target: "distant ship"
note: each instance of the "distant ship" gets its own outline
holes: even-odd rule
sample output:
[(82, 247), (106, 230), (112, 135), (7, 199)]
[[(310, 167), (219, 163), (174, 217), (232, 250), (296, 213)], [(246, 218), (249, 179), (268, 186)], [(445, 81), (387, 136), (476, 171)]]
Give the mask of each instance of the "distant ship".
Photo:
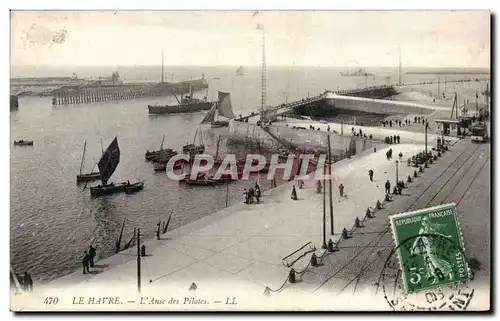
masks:
[(241, 76), (245, 75), (245, 71), (243, 67), (244, 66), (238, 66), (240, 67), (236, 70), (236, 74), (239, 76)]
[(161, 106), (155, 105), (156, 106), (148, 105), (148, 109), (150, 114), (169, 114), (186, 113), (190, 113), (207, 110), (210, 110), (212, 106), (212, 102), (208, 101), (206, 95), (203, 100), (199, 99), (193, 97), (192, 87), (190, 87), (189, 95), (184, 97), (181, 101), (175, 97), (178, 101), (179, 105), (165, 105)]
[(341, 72), (339, 73), (343, 76), (375, 76), (374, 74), (366, 72), (365, 69), (361, 68), (360, 68), (355, 71), (350, 73), (348, 72), (345, 73)]

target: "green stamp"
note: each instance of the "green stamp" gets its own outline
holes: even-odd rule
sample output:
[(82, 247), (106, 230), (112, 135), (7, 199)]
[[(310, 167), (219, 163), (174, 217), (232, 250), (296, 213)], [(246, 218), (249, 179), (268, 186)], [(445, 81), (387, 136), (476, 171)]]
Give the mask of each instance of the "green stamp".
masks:
[(407, 293), (411, 293), (440, 286), (452, 285), (466, 282), (469, 278), (469, 268), (464, 252), (463, 239), (457, 215), (456, 204), (452, 203), (424, 209), (416, 211), (393, 215), (389, 217), (391, 223), (402, 273), (402, 279)]

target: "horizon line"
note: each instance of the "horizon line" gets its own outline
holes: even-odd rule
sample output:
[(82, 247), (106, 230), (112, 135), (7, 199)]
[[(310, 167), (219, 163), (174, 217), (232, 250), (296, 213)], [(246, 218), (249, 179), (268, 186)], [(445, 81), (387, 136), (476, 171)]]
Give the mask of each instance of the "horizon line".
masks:
[[(122, 65), (102, 65), (97, 64), (93, 65), (10, 65), (10, 67), (24, 67), (47, 68), (45, 67), (54, 68), (62, 68), (69, 67), (67, 68), (92, 67), (112, 67), (116, 68), (125, 67), (161, 67), (161, 64)], [(290, 65), (267, 65), (267, 67), (299, 67), (322, 68), (399, 68), (399, 66), (389, 65), (369, 65), (361, 66), (363, 65), (356, 66), (334, 65), (297, 65), (294, 64)], [(402, 69), (415, 68), (438, 69), (487, 69), (491, 71), (491, 66), (432, 66), (412, 65), (402, 67)], [(162, 65), (165, 67), (237, 67), (241, 66), (246, 67), (256, 67), (261, 68), (261, 65), (257, 64), (253, 65), (216, 65), (218, 64), (210, 65), (189, 65)]]

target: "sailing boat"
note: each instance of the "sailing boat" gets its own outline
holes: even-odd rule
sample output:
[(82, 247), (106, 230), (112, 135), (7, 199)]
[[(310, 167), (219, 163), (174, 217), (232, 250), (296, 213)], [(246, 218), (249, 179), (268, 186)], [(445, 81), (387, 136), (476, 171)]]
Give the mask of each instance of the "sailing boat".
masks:
[(89, 173), (82, 173), (82, 171), (85, 159), (86, 147), (86, 142), (85, 140), (84, 146), (81, 163), (80, 172), (77, 176), (77, 182), (83, 182), (92, 181), (96, 180), (100, 178), (100, 174), (101, 173), (92, 171)]
[(132, 184), (129, 182), (123, 182), (116, 185), (113, 183), (108, 183), (110, 178), (115, 171), (120, 161), (120, 151), (117, 139), (117, 137), (115, 137), (101, 157), (98, 164), (102, 185), (90, 187), (90, 194), (93, 196), (97, 196), (111, 194), (121, 192), (125, 192), (129, 193), (136, 192), (142, 189), (144, 185), (144, 182), (139, 182)]
[[(203, 143), (202, 130), (198, 127), (197, 127), (194, 138), (193, 143), (184, 145), (182, 150), (184, 154), (188, 154), (192, 156), (195, 154), (203, 154), (205, 151), (205, 146)], [(195, 145), (197, 136), (199, 132), (200, 140), (200, 145)]]
[(230, 120), (235, 118), (232, 108), (231, 100), (229, 95), (231, 94), (219, 91), (218, 94), (218, 103), (213, 103), (212, 107), (208, 113), (204, 117), (200, 124), (206, 124), (210, 123), (212, 128), (228, 127), (230, 121), (219, 120), (219, 116), (225, 117)]

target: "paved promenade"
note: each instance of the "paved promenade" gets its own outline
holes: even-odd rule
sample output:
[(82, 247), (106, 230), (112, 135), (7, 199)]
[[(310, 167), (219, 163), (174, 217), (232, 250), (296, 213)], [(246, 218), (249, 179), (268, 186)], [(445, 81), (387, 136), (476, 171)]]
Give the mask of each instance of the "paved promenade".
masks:
[[(398, 196), (383, 209), (376, 212), (376, 218), (367, 220), (364, 227), (353, 230), (353, 238), (339, 242), (340, 251), (327, 254), (321, 267), (307, 267), (311, 253), (305, 252), (315, 245), (317, 255), (322, 256), (322, 195), (316, 193), (313, 180), (307, 180), (304, 189), (297, 190), (299, 201), (289, 199), (293, 181), (265, 193), (260, 204), (248, 205), (241, 203), (165, 234), (161, 240), (145, 241), (148, 255), (141, 260), (142, 295), (153, 295), (167, 300), (172, 297), (194, 297), (207, 303), (149, 306), (144, 308), (163, 310), (219, 310), (223, 309), (258, 310), (322, 309), (327, 310), (365, 309), (370, 302), (372, 309), (391, 309), (379, 294), (376, 299), (363, 302), (363, 296), (372, 297), (377, 290), (376, 282), (391, 246), (392, 234), (387, 225), (388, 215), (438, 204), (452, 202), (458, 203), (468, 255), (476, 257), (482, 264), (475, 281), (479, 286), (489, 284), (489, 206), (489, 145), (473, 145), (468, 141), (461, 141), (404, 190), (404, 195)], [(326, 236), (337, 242), (342, 228), (352, 229), (356, 216), (363, 220), (367, 207), (374, 207), (378, 199), (383, 202), (385, 181), (395, 182), (395, 163), (386, 159), (385, 154), (389, 146), (374, 153), (366, 152), (332, 165), (333, 182), (334, 234)], [(135, 302), (123, 302), (122, 306), (98, 306), (100, 310), (135, 309), (137, 276), (136, 249), (131, 249), (99, 262), (94, 274), (84, 275), (79, 271), (43, 286), (37, 287), (33, 293), (23, 297), (22, 305), (50, 309), (41, 303), (46, 295), (57, 293), (62, 298), (61, 289), (66, 297), (90, 295), (122, 296), (122, 301), (130, 300)], [(290, 269), (282, 259), (309, 242), (312, 242), (294, 256), (306, 255), (293, 264), (295, 271), (305, 270), (299, 277), (301, 282), (293, 284), (286, 281)], [(423, 144), (391, 145), (395, 158), (400, 151), (405, 155), (411, 155), (423, 150)], [(415, 169), (404, 163), (398, 167), (400, 180), (412, 174)], [(56, 308), (92, 310), (92, 306), (75, 306), (65, 301)], [(342, 182), (348, 197), (339, 197), (338, 186)], [(368, 181), (368, 169), (375, 170), (374, 182)], [(236, 297), (237, 305), (227, 305), (227, 297)], [(12, 302), (12, 308), (21, 303), (17, 295)], [(269, 297), (262, 294), (267, 286), (272, 290)], [(188, 291), (192, 282), (196, 283), (197, 291)], [(328, 218), (326, 230), (330, 232), (330, 223)], [(356, 291), (356, 300), (349, 299)], [(327, 193), (327, 219), (329, 214)]]

